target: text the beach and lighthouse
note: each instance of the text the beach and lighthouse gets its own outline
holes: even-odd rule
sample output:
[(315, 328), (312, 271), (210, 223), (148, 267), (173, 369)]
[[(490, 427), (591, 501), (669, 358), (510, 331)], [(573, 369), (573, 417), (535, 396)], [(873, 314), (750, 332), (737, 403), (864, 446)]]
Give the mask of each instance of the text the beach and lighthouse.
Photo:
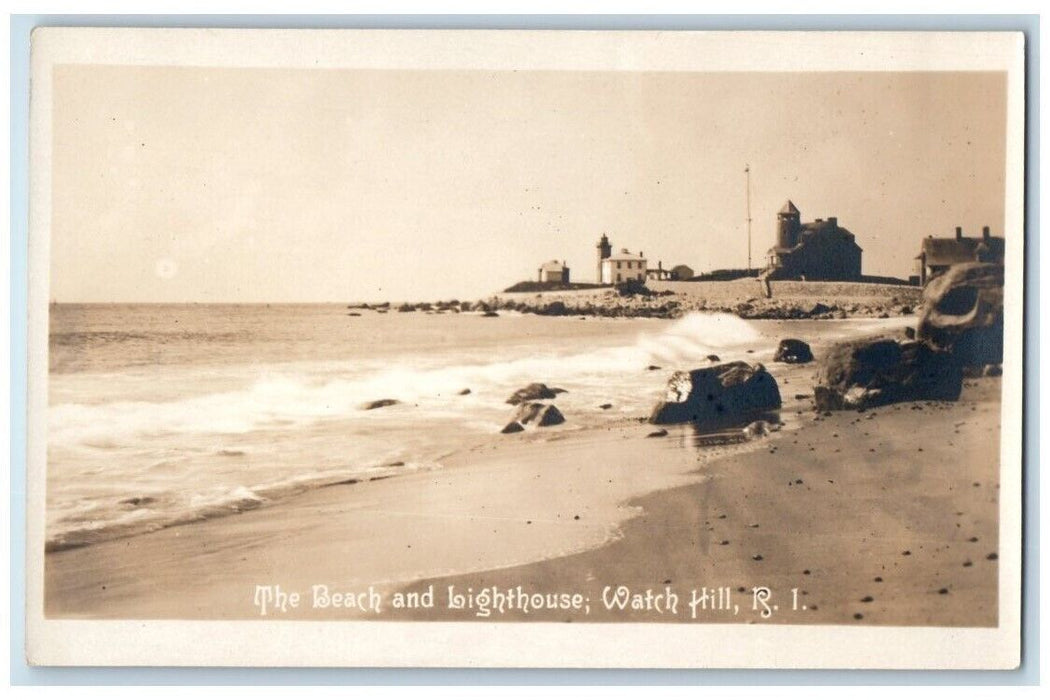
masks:
[(489, 586), (477, 589), (452, 585), (439, 589), (432, 584), (419, 589), (385, 594), (373, 586), (353, 591), (339, 590), (326, 584), (314, 584), (307, 590), (288, 590), (278, 584), (254, 586), (253, 603), (260, 617), (282, 616), (303, 609), (328, 611), (337, 616), (396, 616), (399, 611), (443, 607), (448, 610), (459, 611), (466, 617), (487, 618), (513, 614), (542, 617), (563, 611), (590, 616), (592, 609), (625, 615), (641, 612), (698, 620), (721, 616), (748, 615), (766, 619), (780, 612), (803, 611), (808, 608), (799, 602), (799, 589), (793, 588), (784, 594), (775, 594), (767, 587), (702, 586), (679, 590), (669, 585), (657, 588), (634, 589), (624, 585), (604, 585), (596, 599), (580, 591), (537, 591), (520, 585), (508, 588)]

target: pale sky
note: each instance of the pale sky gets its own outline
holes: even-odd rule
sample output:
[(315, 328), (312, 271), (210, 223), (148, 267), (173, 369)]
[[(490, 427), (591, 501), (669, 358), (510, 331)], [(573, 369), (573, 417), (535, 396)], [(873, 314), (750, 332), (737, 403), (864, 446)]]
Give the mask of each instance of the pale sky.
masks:
[(752, 169), (753, 262), (759, 267), (774, 239), (776, 211), (790, 197), (806, 221), (833, 216), (858, 237), (865, 275), (910, 275), (921, 237), (952, 235), (956, 225), (975, 235), (983, 224), (1004, 233), (1005, 73), (699, 73), (394, 71), (58, 66), (54, 74), (51, 298), (61, 301), (392, 301), (478, 298), (535, 275), (540, 262), (566, 259), (574, 281), (594, 281), (596, 241), (605, 232), (617, 249), (643, 250), (653, 266), (685, 263), (698, 272), (747, 265), (744, 163)]

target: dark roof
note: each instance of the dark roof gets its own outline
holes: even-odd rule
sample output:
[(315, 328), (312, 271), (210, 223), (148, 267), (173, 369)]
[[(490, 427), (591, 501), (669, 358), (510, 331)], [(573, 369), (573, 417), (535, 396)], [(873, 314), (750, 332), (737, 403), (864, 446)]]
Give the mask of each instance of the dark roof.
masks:
[(793, 247), (774, 246), (769, 249), (769, 253), (790, 253), (819, 240), (826, 240), (833, 237), (838, 237), (849, 241), (859, 249), (855, 241), (855, 236), (848, 230), (830, 221), (808, 222), (801, 226), (800, 234), (798, 243)]
[[(984, 238), (924, 238), (922, 242), (920, 258), (924, 253), (926, 266), (942, 266), (975, 261), (977, 257), (977, 250), (979, 245), (984, 242)], [(1002, 260), (1004, 256), (1005, 240), (1001, 237), (989, 237), (987, 244), (989, 256), (993, 259)]]
[(778, 213), (782, 215), (785, 214), (797, 215), (800, 213), (796, 206), (789, 199)]
[(850, 233), (845, 229), (837, 226), (837, 223), (827, 220), (816, 220), (818, 221), (808, 222), (801, 224), (800, 228), (802, 232), (810, 231), (814, 232), (823, 231), (829, 231), (837, 229), (846, 233)]

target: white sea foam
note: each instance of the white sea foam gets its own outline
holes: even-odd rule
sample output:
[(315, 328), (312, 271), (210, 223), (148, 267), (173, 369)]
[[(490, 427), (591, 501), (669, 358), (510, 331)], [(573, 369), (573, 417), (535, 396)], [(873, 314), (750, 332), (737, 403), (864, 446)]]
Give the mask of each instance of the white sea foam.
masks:
[[(59, 404), (49, 411), (50, 444), (118, 447), (130, 441), (172, 434), (242, 434), (257, 430), (308, 424), (319, 420), (352, 418), (364, 422), (389, 420), (399, 410), (360, 411), (361, 404), (386, 397), (423, 410), (413, 413), (413, 419), (461, 415), (465, 421), (473, 417), (463, 409), (502, 403), (502, 398), (521, 384), (535, 381), (583, 386), (617, 385), (653, 361), (674, 364), (701, 360), (707, 355), (737, 349), (762, 337), (748, 322), (732, 316), (691, 314), (660, 333), (640, 335), (636, 343), (575, 353), (526, 350), (526, 355), (497, 361), (457, 364), (451, 359), (436, 365), (433, 358), (424, 357), (365, 372), (348, 365), (340, 369), (327, 362), (324, 373), (285, 373), (279, 369), (260, 369), (256, 379), (242, 389), (164, 402), (125, 401), (97, 404)], [(463, 388), (471, 388), (471, 395), (458, 396)]]

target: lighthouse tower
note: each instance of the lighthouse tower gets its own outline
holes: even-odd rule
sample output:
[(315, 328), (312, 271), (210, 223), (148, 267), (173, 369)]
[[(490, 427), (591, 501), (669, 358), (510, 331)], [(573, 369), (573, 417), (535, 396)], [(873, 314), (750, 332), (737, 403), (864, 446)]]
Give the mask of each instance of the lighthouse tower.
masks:
[(602, 282), (602, 261), (610, 257), (612, 252), (612, 246), (607, 236), (603, 234), (596, 247), (598, 252), (596, 282), (600, 285)]

